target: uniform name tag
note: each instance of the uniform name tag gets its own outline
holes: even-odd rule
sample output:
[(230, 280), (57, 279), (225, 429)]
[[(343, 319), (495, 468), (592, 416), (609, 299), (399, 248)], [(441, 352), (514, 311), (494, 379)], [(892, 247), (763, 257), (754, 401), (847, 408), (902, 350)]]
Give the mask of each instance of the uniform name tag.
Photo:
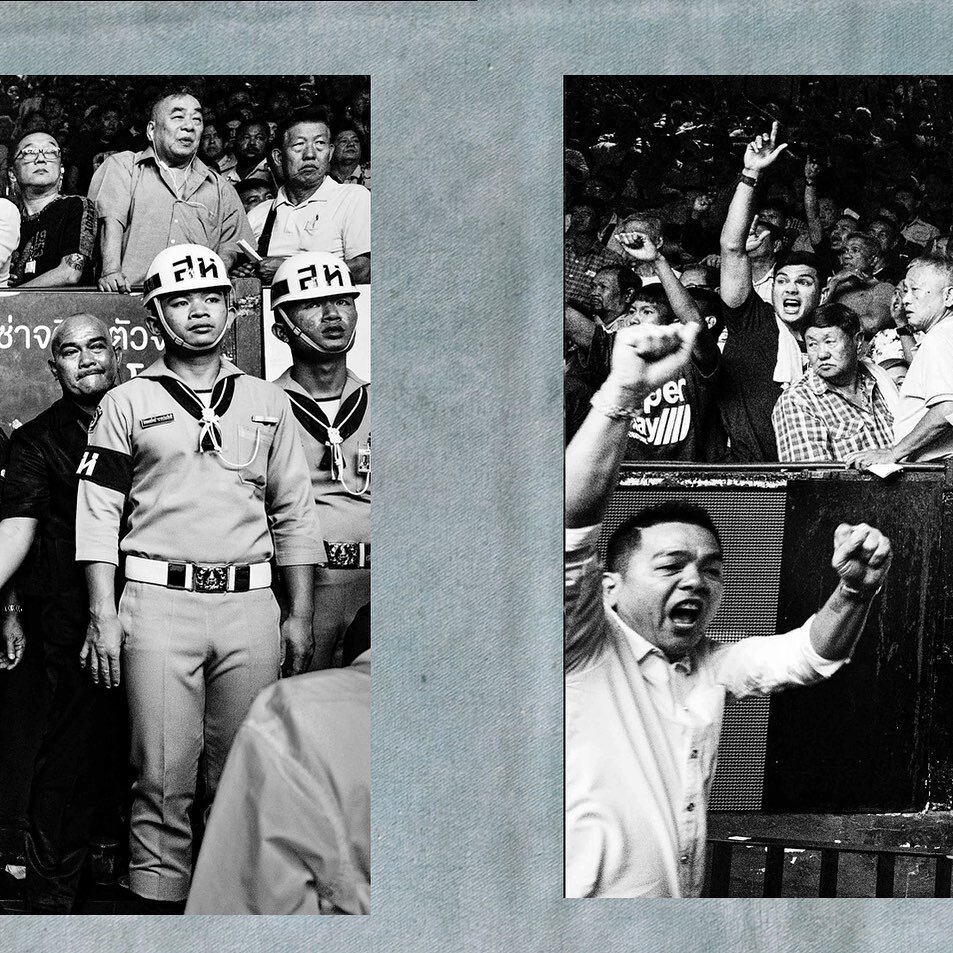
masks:
[(139, 421), (141, 427), (144, 429), (165, 424), (170, 423), (174, 420), (174, 413), (167, 413), (150, 417), (144, 418)]
[(258, 415), (253, 415), (251, 418), (252, 422), (269, 425), (277, 425), (279, 418), (277, 417)]

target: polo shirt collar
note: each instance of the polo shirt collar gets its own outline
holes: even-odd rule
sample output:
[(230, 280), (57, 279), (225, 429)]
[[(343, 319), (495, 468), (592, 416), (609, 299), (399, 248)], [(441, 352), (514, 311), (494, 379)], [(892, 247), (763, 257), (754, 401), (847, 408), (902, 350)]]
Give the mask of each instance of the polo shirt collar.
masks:
[(275, 207), (282, 205), (286, 205), (293, 208), (299, 208), (315, 201), (328, 201), (337, 183), (327, 174), (318, 189), (309, 197), (297, 205), (293, 204), (287, 194), (283, 185), (279, 190), (274, 203)]
[[(164, 377), (169, 377), (189, 386), (182, 378), (167, 367), (164, 359), (164, 355), (160, 355), (149, 367), (139, 373), (139, 377), (159, 378)], [(220, 370), (213, 384), (227, 377), (243, 375), (245, 373), (222, 354)]]

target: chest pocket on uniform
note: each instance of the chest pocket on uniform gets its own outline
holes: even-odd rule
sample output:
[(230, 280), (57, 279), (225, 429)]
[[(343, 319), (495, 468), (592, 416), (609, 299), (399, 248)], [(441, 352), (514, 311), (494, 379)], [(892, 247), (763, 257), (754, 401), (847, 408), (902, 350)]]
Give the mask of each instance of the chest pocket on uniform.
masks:
[(241, 481), (254, 487), (263, 494), (265, 489), (269, 456), (274, 435), (270, 427), (253, 425), (247, 426), (238, 425), (237, 458), (242, 465), (238, 471)]

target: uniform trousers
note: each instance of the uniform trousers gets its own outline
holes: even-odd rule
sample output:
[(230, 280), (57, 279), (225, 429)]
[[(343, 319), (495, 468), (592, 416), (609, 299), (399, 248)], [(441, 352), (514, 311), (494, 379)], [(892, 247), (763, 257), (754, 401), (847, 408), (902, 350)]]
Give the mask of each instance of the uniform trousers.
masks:
[(193, 593), (127, 580), (118, 612), (125, 637), (122, 654), (122, 669), (130, 713), (131, 761), (135, 774), (130, 835), (130, 889), (150, 900), (177, 901), (187, 898), (192, 866), (192, 832), (188, 813), (194, 799), (201, 756), (209, 806), (234, 737), (258, 692), (278, 679), (280, 663), (279, 609), (270, 588), (241, 593)]
[(315, 568), (313, 630), (316, 644), (330, 644), (334, 646), (334, 665), (340, 667), (342, 663), (342, 651), (344, 634), (360, 608), (370, 602), (370, 568), (350, 569)]

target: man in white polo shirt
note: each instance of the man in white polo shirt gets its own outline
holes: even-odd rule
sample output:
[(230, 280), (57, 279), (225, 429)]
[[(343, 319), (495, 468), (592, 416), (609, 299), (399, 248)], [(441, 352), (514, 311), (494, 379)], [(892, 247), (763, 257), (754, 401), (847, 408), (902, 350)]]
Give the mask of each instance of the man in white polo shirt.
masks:
[(859, 469), (879, 464), (895, 464), (904, 461), (928, 462), (953, 458), (953, 318), (953, 263), (944, 256), (926, 255), (915, 259), (910, 263), (903, 285), (902, 304), (909, 327), (923, 334), (900, 391), (900, 398), (894, 422), (894, 445), (885, 449), (857, 451), (845, 457), (849, 464)]
[[(370, 192), (362, 186), (338, 183), (327, 174), (334, 149), (330, 129), (322, 112), (311, 110), (294, 112), (276, 131), (272, 158), (280, 167), (285, 181), (275, 200), (255, 206), (247, 216), (258, 241), (258, 252), (265, 259), (257, 265), (257, 274), (268, 284), (283, 260), (303, 252), (323, 252), (344, 260), (356, 285), (370, 281)], [(243, 266), (233, 274), (253, 274), (251, 266)]]

